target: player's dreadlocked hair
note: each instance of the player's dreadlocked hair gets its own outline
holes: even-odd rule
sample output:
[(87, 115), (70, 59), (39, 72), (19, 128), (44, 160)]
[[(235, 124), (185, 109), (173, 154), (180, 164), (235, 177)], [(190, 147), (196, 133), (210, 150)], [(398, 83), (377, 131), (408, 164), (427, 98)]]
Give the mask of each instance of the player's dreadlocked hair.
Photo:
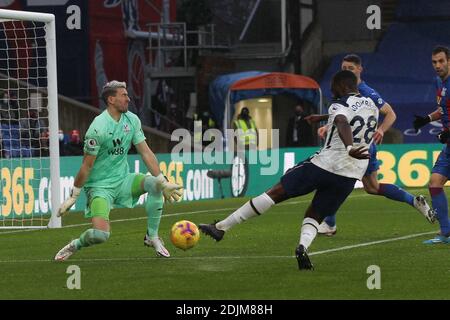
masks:
[(115, 96), (118, 88), (125, 88), (126, 90), (126, 82), (120, 82), (116, 80), (114, 80), (107, 83), (103, 86), (101, 96), (103, 101), (107, 104), (108, 98), (110, 96)]

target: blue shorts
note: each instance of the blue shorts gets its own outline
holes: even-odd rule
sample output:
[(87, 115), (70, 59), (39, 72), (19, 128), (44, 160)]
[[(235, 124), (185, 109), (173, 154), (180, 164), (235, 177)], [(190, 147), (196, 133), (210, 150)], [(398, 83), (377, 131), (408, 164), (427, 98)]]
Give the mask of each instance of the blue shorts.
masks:
[(317, 190), (312, 201), (313, 211), (323, 217), (334, 214), (352, 191), (353, 190), (356, 179), (337, 175), (316, 166), (307, 159), (289, 170), (282, 176), (280, 181), (285, 191), (290, 198), (307, 194)]
[(370, 157), (367, 169), (364, 175), (365, 176), (369, 176), (374, 172), (378, 171), (380, 166), (379, 163), (379, 161), (377, 159), (377, 149), (375, 143), (371, 143), (373, 144), (370, 144), (369, 151)]
[(445, 176), (450, 179), (450, 154), (447, 153), (450, 151), (447, 146), (444, 146), (437, 160), (432, 169), (432, 173), (437, 173), (441, 175)]

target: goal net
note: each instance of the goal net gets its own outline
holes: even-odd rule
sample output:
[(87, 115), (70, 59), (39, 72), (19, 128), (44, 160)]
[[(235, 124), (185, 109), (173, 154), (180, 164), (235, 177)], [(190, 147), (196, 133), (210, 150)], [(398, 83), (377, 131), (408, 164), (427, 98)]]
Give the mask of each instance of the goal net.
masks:
[(0, 10), (0, 182), (0, 229), (61, 227), (61, 221), (55, 214), (60, 202), (59, 171), (58, 116), (56, 73), (55, 23), (54, 15), (10, 10)]

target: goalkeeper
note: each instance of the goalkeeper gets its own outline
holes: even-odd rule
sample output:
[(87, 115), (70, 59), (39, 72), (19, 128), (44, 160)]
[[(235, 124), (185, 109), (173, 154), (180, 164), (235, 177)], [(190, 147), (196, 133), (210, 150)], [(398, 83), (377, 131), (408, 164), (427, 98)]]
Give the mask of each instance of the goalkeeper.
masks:
[[(147, 232), (144, 238), (144, 244), (154, 248), (158, 256), (165, 257), (171, 257), (158, 234), (164, 199), (171, 202), (179, 200), (182, 194), (180, 185), (168, 182), (160, 172), (157, 159), (145, 141), (139, 118), (134, 114), (128, 111), (129, 98), (125, 82), (112, 81), (103, 86), (102, 97), (108, 108), (93, 120), (87, 132), (85, 138), (83, 162), (75, 179), (73, 188), (70, 196), (59, 208), (57, 215), (62, 216), (73, 206), (83, 187), (87, 197), (87, 204), (84, 217), (92, 219), (92, 227), (82, 233), (79, 238), (72, 241), (60, 250), (54, 258), (58, 261), (63, 261), (82, 248), (106, 242), (110, 236), (109, 212), (114, 207), (123, 207), (132, 208), (143, 193), (149, 193), (144, 207), (148, 217), (147, 224)], [(135, 146), (152, 176), (138, 173), (129, 173), (127, 154), (132, 144)]]

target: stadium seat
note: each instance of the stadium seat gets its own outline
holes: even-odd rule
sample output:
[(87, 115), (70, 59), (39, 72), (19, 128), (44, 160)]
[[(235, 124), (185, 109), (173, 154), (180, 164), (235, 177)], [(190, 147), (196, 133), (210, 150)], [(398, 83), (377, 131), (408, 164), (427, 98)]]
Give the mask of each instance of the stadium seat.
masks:
[[(376, 52), (360, 54), (364, 69), (362, 77), (369, 85), (379, 92), (381, 96), (393, 106), (398, 115), (397, 120), (393, 127), (403, 132), (410, 129), (414, 114), (425, 114), (435, 110), (435, 97), (434, 80), (436, 76), (431, 64), (431, 51), (437, 44), (450, 45), (450, 21), (416, 21), (405, 23), (396, 23), (392, 24), (379, 44)], [(334, 57), (321, 83), (325, 97), (329, 99), (331, 94), (329, 89), (332, 75), (340, 68), (341, 61), (345, 54), (341, 54)], [(418, 136), (412, 136), (404, 135), (404, 142), (436, 142), (434, 134), (429, 133)], [(418, 1), (425, 6), (428, 1)], [(423, 9), (426, 14), (427, 10)]]
[(409, 0), (400, 0), (397, 7), (396, 13), (396, 17), (403, 20), (408, 19), (415, 19), (419, 18), (423, 19), (428, 18), (437, 18), (442, 17), (442, 18), (450, 16), (450, 2), (446, 1), (438, 0), (417, 0), (413, 1)]
[(20, 129), (18, 125), (13, 125), (1, 124), (0, 130), (1, 130), (2, 143), (5, 153), (9, 155), (9, 157), (31, 157), (32, 153), (29, 147), (29, 144), (25, 141), (21, 145)]

